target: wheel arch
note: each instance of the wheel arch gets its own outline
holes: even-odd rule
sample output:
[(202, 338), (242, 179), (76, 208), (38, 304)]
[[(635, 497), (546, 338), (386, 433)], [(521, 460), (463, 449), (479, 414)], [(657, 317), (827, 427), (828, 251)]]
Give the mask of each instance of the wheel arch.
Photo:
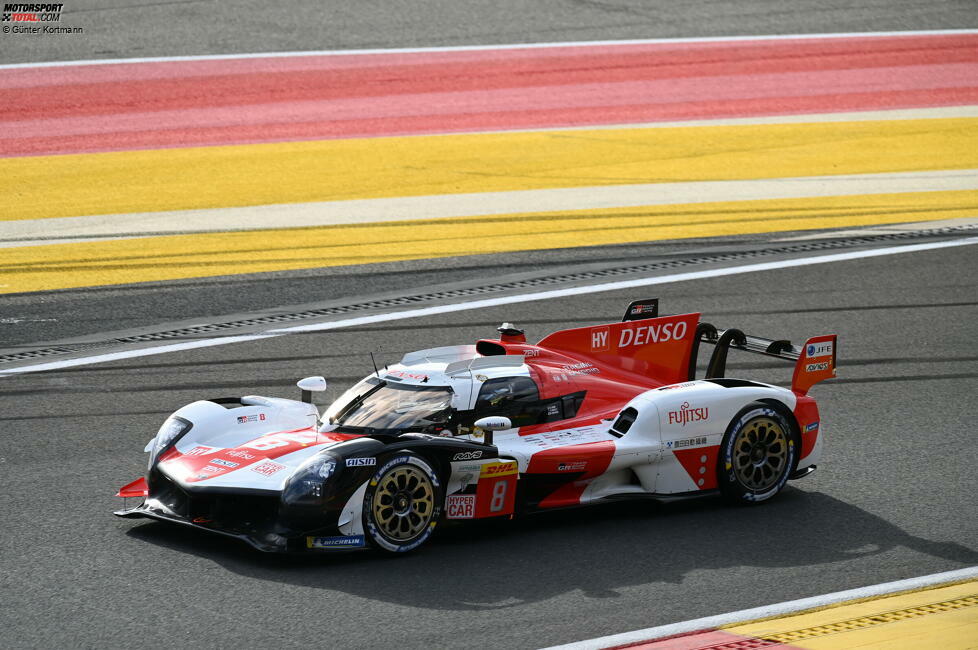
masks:
[(767, 397), (753, 400), (753, 402), (765, 404), (780, 412), (787, 420), (791, 429), (790, 433), (797, 450), (795, 454), (791, 469), (792, 474), (796, 470), (801, 458), (801, 429), (797, 419), (794, 413), (790, 407), (782, 401), (772, 397)]

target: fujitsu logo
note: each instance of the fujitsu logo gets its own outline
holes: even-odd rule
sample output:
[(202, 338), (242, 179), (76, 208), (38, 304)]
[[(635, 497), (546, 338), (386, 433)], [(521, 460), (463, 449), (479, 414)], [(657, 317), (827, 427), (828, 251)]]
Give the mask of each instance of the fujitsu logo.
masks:
[(669, 424), (680, 424), (685, 427), (687, 423), (707, 420), (709, 416), (709, 411), (708, 407), (690, 407), (689, 402), (684, 402), (678, 411), (672, 411), (668, 413)]

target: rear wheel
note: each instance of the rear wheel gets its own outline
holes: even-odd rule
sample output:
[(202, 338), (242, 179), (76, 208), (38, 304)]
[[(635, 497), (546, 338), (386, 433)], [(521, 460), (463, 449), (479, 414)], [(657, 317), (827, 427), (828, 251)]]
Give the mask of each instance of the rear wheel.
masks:
[(796, 448), (793, 430), (787, 416), (778, 409), (763, 403), (753, 403), (741, 411), (731, 422), (722, 441), (717, 470), (720, 489), (727, 500), (736, 503), (758, 503), (772, 498), (784, 487), (795, 461)]
[(430, 537), (440, 515), (442, 499), (440, 483), (434, 470), (425, 460), (413, 454), (403, 453), (392, 458), (382, 465), (368, 484), (364, 499), (364, 527), (368, 538), (374, 546), (387, 551), (397, 553), (410, 551), (420, 546)]

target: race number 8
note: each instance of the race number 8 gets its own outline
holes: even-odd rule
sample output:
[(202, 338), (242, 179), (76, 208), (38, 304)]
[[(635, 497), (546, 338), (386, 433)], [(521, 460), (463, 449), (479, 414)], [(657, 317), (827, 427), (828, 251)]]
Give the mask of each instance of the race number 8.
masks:
[(508, 482), (504, 480), (498, 480), (493, 487), (492, 497), (490, 504), (490, 512), (498, 512), (504, 509), (505, 503), (505, 499), (508, 487)]

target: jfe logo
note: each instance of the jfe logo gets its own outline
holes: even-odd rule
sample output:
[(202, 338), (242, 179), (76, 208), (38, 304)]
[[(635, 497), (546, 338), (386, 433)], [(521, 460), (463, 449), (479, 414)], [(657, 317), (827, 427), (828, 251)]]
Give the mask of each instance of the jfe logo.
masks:
[(819, 357), (833, 354), (833, 343), (830, 341), (814, 344), (809, 344), (806, 351), (808, 359), (809, 358)]

